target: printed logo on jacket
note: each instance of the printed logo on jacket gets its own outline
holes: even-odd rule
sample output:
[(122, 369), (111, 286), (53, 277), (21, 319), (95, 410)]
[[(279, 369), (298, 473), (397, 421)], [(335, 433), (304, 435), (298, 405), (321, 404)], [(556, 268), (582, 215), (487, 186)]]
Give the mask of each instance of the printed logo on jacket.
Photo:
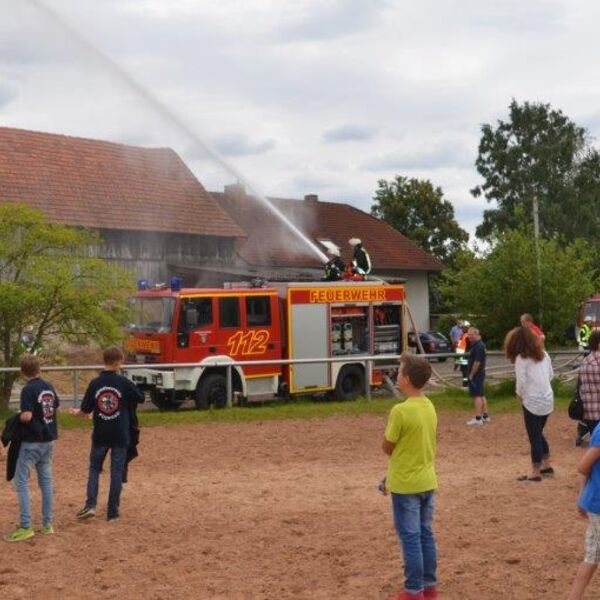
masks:
[(37, 401), (41, 406), (43, 418), (46, 424), (50, 423), (54, 420), (55, 412), (55, 397), (54, 393), (50, 390), (44, 390), (38, 395)]
[(98, 416), (104, 420), (112, 420), (117, 418), (120, 414), (120, 409), (122, 397), (120, 391), (115, 388), (106, 386), (101, 388), (97, 391), (95, 396), (96, 402), (96, 406), (98, 410)]

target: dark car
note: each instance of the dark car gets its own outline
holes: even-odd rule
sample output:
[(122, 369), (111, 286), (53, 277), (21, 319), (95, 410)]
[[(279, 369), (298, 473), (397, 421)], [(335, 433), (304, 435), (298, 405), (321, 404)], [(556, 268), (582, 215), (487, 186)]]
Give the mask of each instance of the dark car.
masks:
[[(451, 344), (447, 338), (442, 333), (430, 331), (419, 333), (421, 344), (426, 354), (442, 354), (452, 352)], [(408, 338), (408, 346), (417, 348), (417, 352), (420, 352), (417, 346), (415, 334), (409, 331)], [(440, 357), (437, 361), (445, 362), (448, 357)]]

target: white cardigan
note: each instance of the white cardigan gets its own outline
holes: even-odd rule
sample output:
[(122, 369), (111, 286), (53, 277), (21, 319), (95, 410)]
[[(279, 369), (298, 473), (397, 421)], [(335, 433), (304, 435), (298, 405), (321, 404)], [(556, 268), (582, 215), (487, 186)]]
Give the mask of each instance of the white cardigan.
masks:
[(517, 395), (521, 397), (523, 401), (523, 406), (530, 412), (536, 415), (541, 416), (547, 415), (554, 411), (554, 397), (551, 382), (553, 378), (553, 371), (550, 356), (544, 351), (544, 358), (538, 362), (530, 358), (525, 359), (518, 355), (515, 361), (516, 391)]

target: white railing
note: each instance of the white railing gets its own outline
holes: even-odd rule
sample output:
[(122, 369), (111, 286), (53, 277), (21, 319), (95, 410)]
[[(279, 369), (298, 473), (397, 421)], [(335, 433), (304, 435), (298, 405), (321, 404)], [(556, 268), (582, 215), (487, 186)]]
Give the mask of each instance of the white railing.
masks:
[[(401, 355), (366, 355), (356, 354), (325, 358), (256, 360), (228, 362), (216, 360), (203, 362), (202, 367), (214, 367), (226, 369), (227, 395), (227, 406), (231, 407), (233, 403), (232, 369), (236, 367), (270, 365), (326, 364), (331, 363), (366, 363), (365, 384), (365, 395), (367, 400), (371, 400), (371, 384), (374, 362), (385, 362), (389, 365), (398, 363)], [(79, 385), (81, 372), (103, 370), (103, 365), (43, 366), (40, 368), (44, 372), (72, 372), (73, 402), (76, 406), (79, 402)], [(188, 363), (128, 363), (123, 365), (123, 369), (127, 370), (146, 369), (162, 369), (175, 371), (180, 368), (195, 368), (200, 365), (196, 362)], [(465, 357), (465, 354), (450, 353), (419, 354), (419, 356), (430, 359)], [(576, 357), (583, 354), (578, 350), (561, 350), (559, 351), (549, 351), (550, 357), (567, 356)], [(19, 367), (0, 367), (0, 373), (9, 372), (20, 372)], [(504, 356), (501, 351), (489, 351), (487, 356)], [(506, 370), (508, 367), (486, 367), (488, 372), (498, 369)], [(567, 364), (573, 363), (570, 359)]]

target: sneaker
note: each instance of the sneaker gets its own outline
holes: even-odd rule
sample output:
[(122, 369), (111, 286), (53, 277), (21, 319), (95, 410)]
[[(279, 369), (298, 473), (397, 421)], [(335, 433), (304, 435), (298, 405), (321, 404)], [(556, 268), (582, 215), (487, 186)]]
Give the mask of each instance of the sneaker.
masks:
[(484, 424), (483, 418), (479, 418), (473, 417), (466, 422), (466, 425), (473, 426), (480, 426)]
[(424, 590), (424, 596), (425, 600), (437, 600), (439, 597), (436, 586), (429, 586), (431, 587), (426, 587)]
[(490, 423), (491, 421), (491, 417), (488, 415), (484, 415), (482, 418), (483, 422), (486, 423)]
[(33, 529), (30, 527), (28, 528), (18, 528), (13, 532), (4, 536), (4, 540), (7, 542), (18, 542), (26, 540), (32, 538), (35, 534)]
[(41, 533), (44, 535), (51, 535), (55, 533), (55, 531), (52, 524), (47, 524), (49, 525), (44, 525), (41, 530)]
[(79, 520), (84, 520), (95, 517), (96, 513), (96, 512), (95, 508), (86, 506), (79, 511), (75, 517)]
[(110, 523), (117, 521), (119, 518), (118, 514), (117, 516), (111, 516), (107, 518), (107, 522)]

